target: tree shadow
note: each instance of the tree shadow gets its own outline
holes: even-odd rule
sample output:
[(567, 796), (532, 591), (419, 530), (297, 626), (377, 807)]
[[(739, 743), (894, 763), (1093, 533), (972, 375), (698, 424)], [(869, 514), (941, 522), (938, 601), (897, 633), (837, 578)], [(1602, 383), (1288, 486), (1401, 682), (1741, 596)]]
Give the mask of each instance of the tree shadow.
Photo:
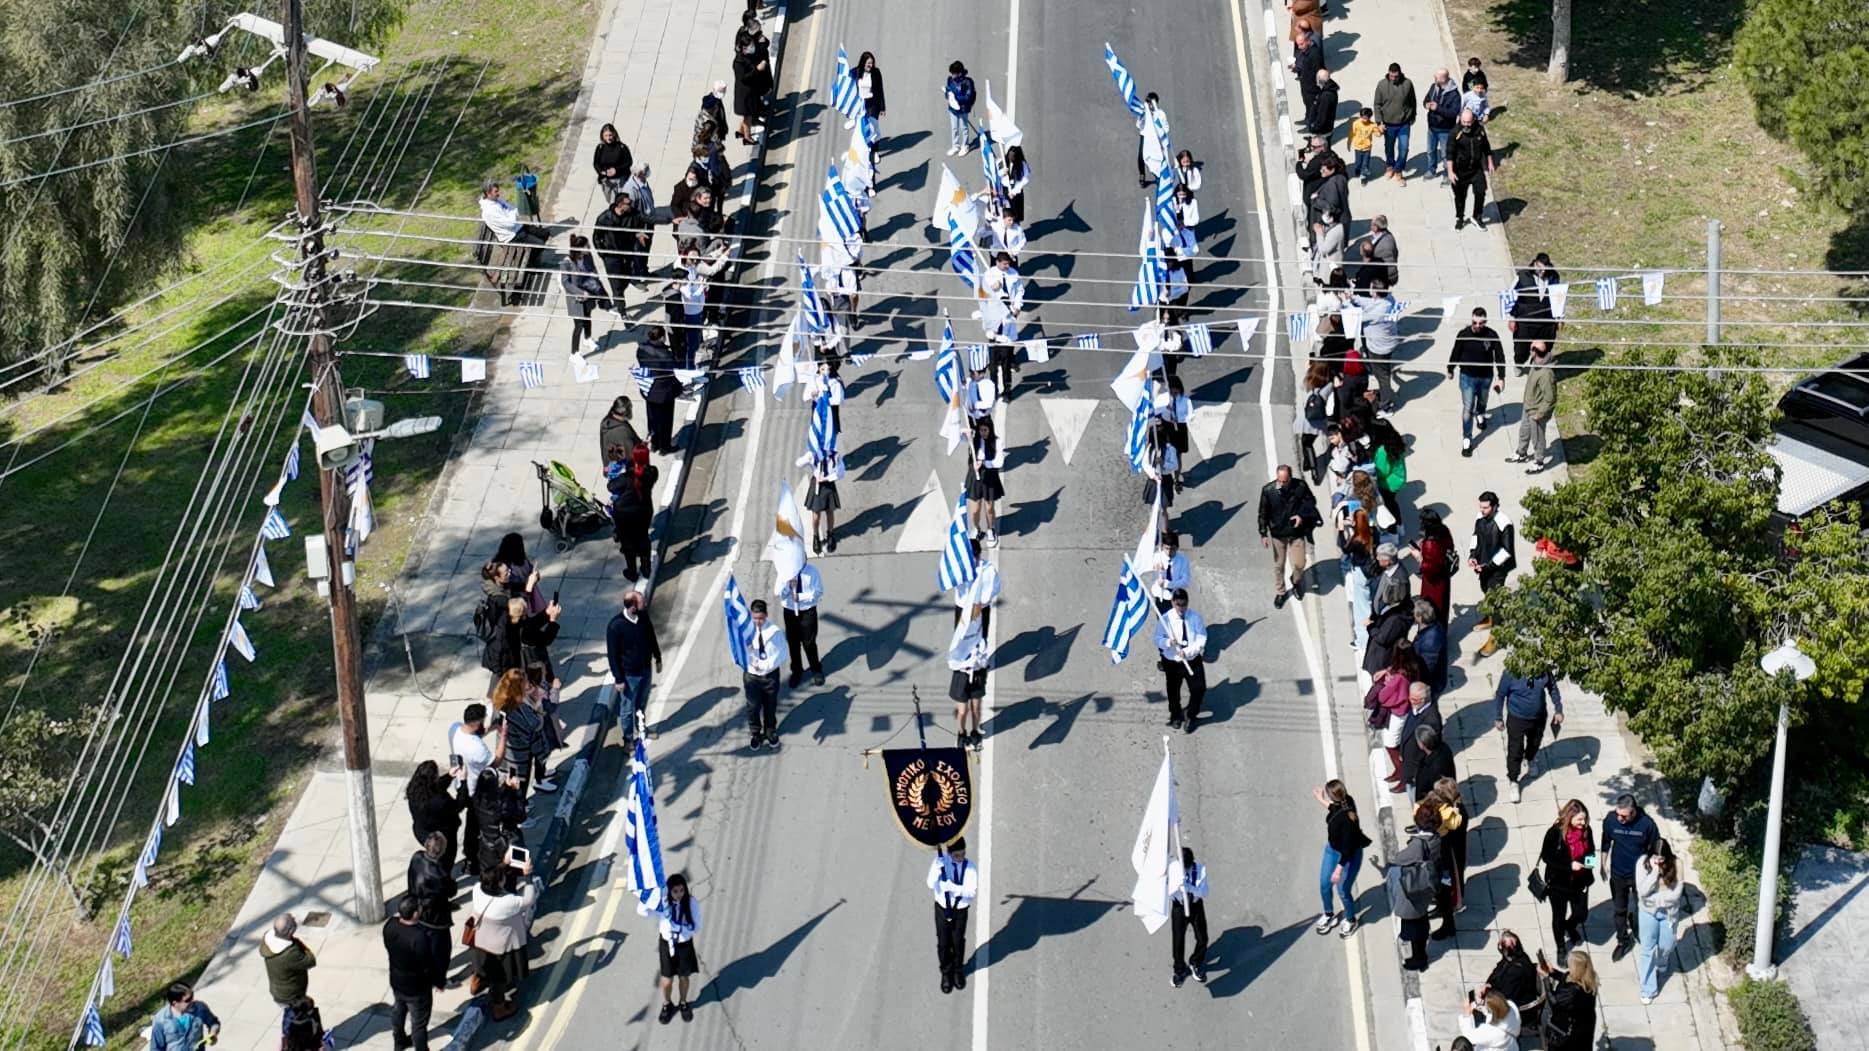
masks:
[(1283, 928), (1269, 932), (1258, 926), (1249, 925), (1233, 928), (1224, 933), (1209, 946), (1207, 987), (1211, 998), (1231, 997), (1243, 991), (1303, 935), (1310, 925), (1309, 919), (1301, 919)]
[(715, 1002), (723, 1002), (734, 993), (754, 988), (761, 982), (776, 975), (791, 955), (828, 915), (847, 902), (841, 898), (764, 949), (731, 962), (723, 967), (695, 998), (705, 1003), (710, 991)]
[(1856, 276), (1844, 284), (1838, 295), (1851, 298), (1850, 308), (1860, 314), (1869, 314), (1869, 210), (1858, 209), (1851, 211), (1851, 221), (1847, 226), (1833, 235), (1826, 254), (1825, 268), (1832, 271), (1853, 272)]
[[(1595, 12), (1583, 8), (1573, 13), (1569, 72), (1572, 81), (1596, 89), (1636, 95), (1686, 88), (1702, 82), (1728, 61), (1733, 36), (1744, 19), (1744, 0), (1706, 0), (1700, 3), (1681, 3), (1676, 0), (1633, 0), (1618, 7), (1615, 19), (1596, 17)], [(1512, 47), (1504, 60), (1511, 65), (1542, 71), (1548, 63), (1551, 43), (1551, 5), (1549, 0), (1506, 0), (1491, 7), (1491, 25), (1508, 38)]]

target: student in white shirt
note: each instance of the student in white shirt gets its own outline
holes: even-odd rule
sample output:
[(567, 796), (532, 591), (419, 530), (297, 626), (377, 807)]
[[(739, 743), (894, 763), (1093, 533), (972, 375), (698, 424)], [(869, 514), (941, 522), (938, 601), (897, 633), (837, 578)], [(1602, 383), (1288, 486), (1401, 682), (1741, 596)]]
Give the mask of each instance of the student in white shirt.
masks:
[(1021, 225), (1008, 211), (994, 216), (988, 222), (986, 242), (990, 251), (1008, 254), (1016, 267), (1018, 255), (1024, 251), (1028, 239)]
[(1164, 531), (1157, 551), (1154, 569), (1155, 578), (1150, 589), (1158, 611), (1165, 613), (1171, 608), (1173, 595), (1178, 591), (1185, 592), (1191, 585), (1191, 570), (1187, 557), (1178, 551), (1178, 534), (1171, 530)]
[(982, 744), (980, 706), (991, 656), (979, 608), (971, 607), (956, 628), (950, 640), (948, 663), (952, 673), (950, 683), (950, 699), (956, 704), (957, 746), (979, 749)]
[(1022, 224), (1025, 218), (1024, 195), (1031, 178), (1031, 167), (1024, 154), (1022, 146), (1014, 145), (1005, 150), (1001, 166), (1001, 179), (1007, 199), (1007, 212), (1015, 223)]
[(820, 396), (828, 394), (835, 432), (841, 433), (841, 406), (845, 397), (845, 386), (838, 374), (841, 358), (833, 351), (818, 359), (816, 370), (805, 385), (803, 400), (809, 405), (815, 405)]
[(967, 585), (954, 590), (956, 606), (954, 623), (957, 627), (963, 615), (968, 615), (970, 610), (978, 610), (981, 616), (983, 632), (990, 631), (992, 609), (1001, 593), (1001, 577), (996, 565), (983, 557), (981, 543), (976, 539), (969, 540), (976, 566), (975, 578)]
[(1177, 153), (1174, 171), (1179, 184), (1197, 193), (1202, 189), (1203, 178), (1201, 167), (1196, 163), (1190, 151), (1184, 149)]
[(1170, 375), (1166, 389), (1158, 398), (1157, 415), (1169, 425), (1169, 441), (1177, 453), (1177, 470), (1175, 476), (1175, 484), (1178, 492), (1183, 486), (1180, 468), (1185, 465), (1185, 459), (1190, 447), (1189, 423), (1191, 419), (1192, 409), (1191, 399), (1186, 395), (1184, 383), (1178, 375)]
[(1000, 476), (1004, 461), (1004, 451), (998, 438), (990, 415), (982, 415), (974, 420), (972, 439), (969, 444), (968, 500), (970, 517), (976, 530), (976, 538), (989, 548), (998, 545), (996, 502), (1006, 496)]
[(1149, 445), (1143, 464), (1143, 474), (1152, 482), (1156, 493), (1144, 493), (1150, 498), (1143, 502), (1153, 504), (1157, 498), (1165, 511), (1172, 506), (1175, 488), (1175, 481), (1180, 469), (1180, 458), (1172, 443), (1167, 422), (1157, 418), (1151, 423), (1149, 431)]
[(967, 859), (965, 838), (957, 838), (943, 851), (938, 851), (930, 867), (926, 882), (934, 897), (938, 961), (941, 972), (941, 991), (946, 994), (957, 988), (965, 989), (965, 938), (969, 910), (978, 890), (978, 865)]
[(803, 682), (808, 670), (814, 685), (822, 686), (825, 681), (817, 643), (818, 625), (818, 607), (824, 595), (821, 573), (813, 566), (805, 563), (797, 576), (779, 582), (775, 589), (783, 610), (784, 634), (787, 642), (791, 671), (788, 685), (795, 689)]
[(833, 439), (832, 445), (825, 455), (812, 462), (811, 484), (806, 500), (806, 509), (812, 514), (813, 554), (822, 554), (826, 549), (836, 551), (835, 526), (835, 512), (842, 506), (836, 485), (846, 476), (845, 462)]
[[(668, 876), (662, 902), (651, 912), (639, 907), (639, 913), (656, 916), (658, 920), (659, 983), (664, 1001), (657, 1019), (662, 1024), (668, 1024), (678, 1009), (685, 1023), (692, 1021), (693, 1014), (689, 996), (690, 980), (699, 970), (698, 959), (693, 942), (701, 923), (700, 909), (691, 894), (684, 873)], [(677, 1002), (671, 997), (678, 982), (680, 998)]]
[(750, 603), (749, 609), (753, 630), (747, 649), (747, 664), (743, 678), (751, 736), (750, 750), (757, 751), (763, 746), (777, 750), (780, 746), (777, 730), (777, 702), (779, 687), (779, 666), (788, 653), (784, 630), (767, 620), (767, 603), (757, 598)]
[[(1160, 655), (1159, 665), (1165, 676), (1170, 715), (1167, 726), (1192, 734), (1206, 691), (1203, 653), (1208, 639), (1203, 617), (1189, 609), (1189, 599), (1185, 589), (1178, 589), (1172, 595), (1171, 608), (1159, 617), (1154, 641)], [(1188, 687), (1188, 704), (1184, 714), (1181, 701), (1183, 683)]]
[(998, 388), (984, 367), (973, 368), (964, 397), (964, 403), (970, 422), (990, 417), (998, 401)]
[(1146, 95), (1144, 102), (1144, 114), (1136, 122), (1139, 139), (1137, 162), (1139, 177), (1139, 185), (1147, 186), (1156, 181), (1157, 174), (1163, 166), (1165, 145), (1169, 130), (1169, 123), (1165, 113), (1160, 107), (1158, 93), (1151, 92)]
[[(1177, 988), (1181, 987), (1190, 973), (1203, 985), (1207, 980), (1205, 965), (1209, 940), (1204, 900), (1208, 893), (1207, 873), (1204, 865), (1198, 863), (1191, 848), (1182, 847), (1179, 865), (1171, 869), (1171, 876), (1178, 876), (1177, 886), (1171, 895), (1171, 945), (1173, 958), (1172, 985)], [(1192, 951), (1184, 956), (1185, 935), (1189, 926), (1193, 927), (1194, 937)]]

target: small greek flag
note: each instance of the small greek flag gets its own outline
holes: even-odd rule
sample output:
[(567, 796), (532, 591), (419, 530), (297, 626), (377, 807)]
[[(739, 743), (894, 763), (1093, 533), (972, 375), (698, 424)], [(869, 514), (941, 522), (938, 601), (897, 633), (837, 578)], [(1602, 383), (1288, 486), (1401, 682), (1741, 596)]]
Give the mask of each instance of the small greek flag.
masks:
[(237, 617), (232, 622), (228, 639), (229, 645), (251, 663), (256, 660), (256, 651), (245, 628)]
[(969, 290), (977, 296), (982, 295), (977, 250), (972, 240), (951, 214), (948, 219), (950, 258), (952, 268)]
[(261, 536), (268, 540), (279, 540), (287, 538), (291, 535), (291, 531), (283, 515), (276, 507), (271, 507), (262, 523)]
[(229, 677), (224, 657), (217, 661), (210, 689), (211, 700), (218, 701), (230, 696), (230, 690)]
[(1387, 312), (1387, 316), (1391, 319), (1397, 319), (1403, 316), (1409, 305), (1406, 301), (1391, 299)]
[(652, 373), (647, 367), (635, 366), (630, 369), (630, 374), (635, 381), (642, 396), (647, 398), (654, 381)]
[[(139, 889), (148, 886), (148, 871), (156, 863), (159, 852), (162, 835), (162, 828), (159, 824), (152, 827), (150, 836), (133, 872), (133, 881)], [(125, 916), (121, 932), (122, 946), (118, 949), (127, 959), (129, 951), (127, 916)]]
[(1314, 316), (1310, 310), (1290, 312), (1287, 317), (1288, 333), (1288, 340), (1293, 343), (1309, 343), (1312, 338)]
[(360, 485), (365, 486), (374, 483), (374, 472), (373, 451), (374, 439), (364, 439), (360, 444), (359, 457), (344, 469), (345, 486), (354, 493)]
[(819, 239), (836, 243), (848, 242), (859, 238), (862, 232), (861, 219), (856, 203), (843, 183), (836, 166), (832, 164), (828, 170), (827, 182), (820, 195), (821, 211), (819, 225)]
[(1121, 663), (1127, 656), (1132, 638), (1148, 619), (1149, 605), (1147, 595), (1129, 560), (1126, 556), (1120, 569), (1118, 584), (1102, 640), (1102, 646), (1111, 653), (1112, 664)]
[(1144, 114), (1144, 107), (1137, 94), (1133, 78), (1109, 44), (1105, 44), (1104, 60), (1111, 73), (1115, 86), (1128, 110), (1139, 120)]
[(1498, 300), (1499, 314), (1502, 318), (1511, 316), (1519, 297), (1518, 289), (1510, 288), (1498, 292)]
[(814, 402), (807, 436), (808, 452), (814, 462), (820, 462), (833, 455), (837, 435), (829, 391), (824, 391)]
[(860, 367), (872, 359), (874, 353), (868, 352), (853, 352), (848, 356), (847, 363), (852, 367)]
[(296, 442), (288, 449), (284, 466), (284, 476), (287, 481), (295, 480), (299, 476), (300, 470), (300, 452)]
[(1663, 297), (1664, 275), (1663, 271), (1652, 271), (1641, 274), (1641, 283), (1644, 305), (1651, 306), (1659, 305)]
[(722, 593), (730, 656), (736, 665), (744, 671), (748, 664), (748, 651), (752, 641), (753, 631), (749, 606), (731, 573)]
[(414, 378), (421, 379), (429, 379), (431, 374), (431, 363), (428, 354), (410, 353), (404, 355), (405, 370)]
[(974, 371), (984, 371), (989, 367), (991, 360), (990, 351), (986, 345), (977, 343), (969, 345), (968, 354), (969, 368)]
[[(131, 930), (128, 915), (122, 915), (113, 933), (111, 949), (121, 957), (127, 959), (132, 956), (133, 946)], [(149, 864), (153, 864), (155, 846), (161, 837), (158, 831), (151, 840), (142, 858)]]
[(846, 49), (840, 45), (830, 94), (833, 107), (849, 121), (854, 121), (865, 112), (857, 83), (849, 64)]
[(1145, 382), (1142, 395), (1138, 400), (1133, 411), (1126, 438), (1126, 450), (1133, 473), (1141, 473), (1147, 456), (1149, 428), (1153, 416), (1155, 384), (1152, 378)]
[(1212, 334), (1209, 327), (1206, 323), (1197, 323), (1185, 327), (1186, 338), (1191, 352), (1195, 357), (1203, 357), (1212, 353), (1214, 349)]
[(1617, 306), (1618, 292), (1618, 279), (1614, 277), (1602, 277), (1595, 282), (1597, 305), (1600, 310), (1605, 311), (1613, 310)]
[(963, 375), (958, 350), (954, 344), (951, 323), (944, 319), (942, 339), (934, 364), (934, 381), (938, 398), (943, 405), (952, 404), (956, 392), (962, 383)]
[(196, 784), (196, 772), (194, 746), (191, 742), (186, 745), (177, 768), (177, 777), (179, 782), (191, 785)]
[(276, 587), (264, 546), (259, 546), (256, 550), (256, 555), (251, 580), (269, 587)]
[(762, 389), (766, 386), (766, 382), (763, 368), (756, 367), (744, 367), (738, 370), (739, 377), (743, 387), (751, 392)]
[(261, 608), (261, 604), (256, 594), (250, 586), (243, 585), (240, 590), (238, 600), (239, 607), (243, 610), (257, 610)]
[(1077, 336), (1074, 341), (1074, 346), (1083, 350), (1097, 351), (1101, 349), (1100, 335), (1096, 333), (1088, 333)]
[(1164, 151), (1161, 168), (1158, 172), (1154, 199), (1155, 219), (1161, 230), (1175, 231), (1181, 223), (1175, 199), (1176, 190), (1179, 184), (1175, 171), (1173, 156)]
[(801, 273), (801, 305), (800, 316), (805, 332), (821, 333), (831, 329), (831, 317), (816, 286), (811, 269), (807, 264), (801, 252), (795, 256)]
[(1004, 189), (1000, 161), (995, 141), (989, 129), (983, 126), (980, 133), (981, 153), (981, 161), (986, 185), (997, 193), (1004, 194)]
[(83, 1018), (82, 1031), (82, 1039), (86, 1046), (97, 1047), (105, 1045), (106, 1041), (106, 1036), (96, 1004), (92, 1002), (87, 1005)]
[(977, 564), (974, 559), (966, 519), (966, 497), (964, 489), (958, 499), (950, 522), (937, 573), (938, 589), (945, 592), (964, 587), (971, 583), (977, 574)]
[(523, 389), (536, 389), (544, 384), (542, 361), (521, 361), (518, 365), (518, 373)]
[(1154, 306), (1159, 304), (1165, 296), (1168, 279), (1167, 269), (1157, 246), (1151, 245), (1145, 252), (1139, 264), (1136, 280), (1132, 289), (1128, 311), (1133, 313), (1145, 306)]

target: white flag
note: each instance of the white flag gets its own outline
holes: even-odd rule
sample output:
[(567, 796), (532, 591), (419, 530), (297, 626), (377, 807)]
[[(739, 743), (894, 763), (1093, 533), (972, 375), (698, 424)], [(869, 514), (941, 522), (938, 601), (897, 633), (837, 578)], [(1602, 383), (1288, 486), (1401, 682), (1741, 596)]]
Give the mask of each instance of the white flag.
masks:
[(1569, 288), (1567, 283), (1555, 283), (1547, 286), (1547, 294), (1553, 318), (1564, 319), (1566, 312)]
[(1144, 395), (1144, 389), (1152, 369), (1160, 363), (1160, 358), (1151, 348), (1139, 347), (1132, 355), (1120, 374), (1111, 381), (1110, 385), (1118, 397), (1132, 414)]
[(485, 381), (486, 377), (486, 362), (484, 358), (470, 357), (464, 357), (459, 360), (461, 371), (461, 381), (465, 383)]
[(276, 587), (275, 581), (263, 546), (258, 546), (256, 552), (253, 573), (253, 580), (269, 587)]
[(1452, 317), (1459, 307), (1462, 297), (1458, 295), (1447, 295), (1442, 297), (1441, 304), (1441, 311), (1443, 318)]
[(1035, 363), (1044, 363), (1049, 361), (1050, 355), (1050, 350), (1046, 340), (1039, 338), (1034, 338), (1025, 341), (1024, 345), (1028, 361)]
[(1149, 520), (1139, 539), (1131, 560), (1131, 565), (1135, 573), (1140, 575), (1156, 565), (1156, 554), (1159, 541), (1161, 506), (1159, 496), (1153, 503)]
[(1641, 284), (1644, 304), (1650, 306), (1659, 305), (1662, 301), (1664, 281), (1664, 271), (1652, 271), (1641, 274)]
[(952, 217), (971, 240), (977, 235), (980, 218), (978, 208), (956, 176), (943, 164), (942, 175), (932, 216), (933, 225), (946, 236), (948, 219)]
[(1355, 339), (1361, 335), (1363, 324), (1363, 311), (1360, 307), (1346, 306), (1340, 310), (1340, 317), (1343, 324), (1343, 334), (1346, 338)]
[(1260, 319), (1256, 317), (1244, 317), (1237, 320), (1236, 324), (1244, 347), (1249, 347), (1260, 323)]
[(599, 379), (599, 371), (598, 366), (588, 360), (583, 354), (573, 353), (568, 356), (575, 383), (581, 384), (593, 382)]
[(783, 581), (798, 576), (806, 562), (806, 550), (803, 534), (806, 530), (805, 520), (789, 481), (782, 480), (772, 532), (766, 543), (764, 557), (774, 564), (776, 579)]
[(992, 96), (990, 80), (985, 83), (984, 99), (987, 116), (987, 129), (996, 144), (1006, 147), (1022, 146), (1023, 132), (996, 103)]
[(1178, 823), (1178, 807), (1173, 779), (1172, 760), (1164, 744), (1164, 757), (1132, 851), (1132, 865), (1138, 876), (1132, 893), (1134, 914), (1140, 918), (1149, 934), (1158, 930), (1168, 921), (1172, 888), (1170, 878), (1175, 859), (1172, 848), (1173, 831)]

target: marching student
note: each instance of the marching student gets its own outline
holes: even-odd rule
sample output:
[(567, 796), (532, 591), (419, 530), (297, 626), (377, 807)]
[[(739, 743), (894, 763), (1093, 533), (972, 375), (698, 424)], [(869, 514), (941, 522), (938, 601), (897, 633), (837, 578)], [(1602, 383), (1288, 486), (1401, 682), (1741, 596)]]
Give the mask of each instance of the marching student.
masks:
[(996, 501), (1006, 496), (1000, 476), (1004, 461), (1004, 452), (996, 435), (991, 415), (983, 415), (974, 420), (972, 440), (969, 445), (968, 497), (970, 518), (976, 531), (976, 539), (989, 548), (998, 545)]
[(992, 609), (1001, 593), (1001, 577), (996, 565), (983, 556), (979, 539), (969, 539), (976, 566), (975, 578), (965, 587), (954, 589), (956, 608), (953, 622), (957, 627), (963, 614), (971, 615), (968, 611), (979, 611), (982, 633), (990, 632)]
[(749, 608), (753, 631), (747, 650), (747, 665), (743, 678), (751, 740), (749, 749), (756, 752), (763, 746), (778, 749), (780, 744), (777, 732), (777, 702), (779, 687), (779, 667), (788, 652), (783, 629), (767, 620), (767, 603), (761, 599), (751, 601)]
[(1165, 613), (1171, 608), (1173, 596), (1178, 592), (1184, 593), (1191, 583), (1191, 572), (1188, 558), (1178, 550), (1178, 534), (1171, 530), (1164, 530), (1156, 554), (1154, 569), (1155, 578), (1151, 585), (1151, 592), (1158, 612)]
[(819, 397), (828, 393), (835, 432), (842, 433), (841, 406), (845, 397), (845, 386), (839, 375), (841, 357), (833, 350), (819, 359), (814, 373), (807, 382), (804, 393), (804, 400), (809, 405), (815, 405)]
[[(639, 908), (640, 913), (658, 917), (659, 937), (658, 941), (659, 983), (664, 1001), (658, 1015), (659, 1023), (667, 1025), (678, 1010), (685, 1022), (692, 1022), (693, 1013), (689, 995), (690, 980), (699, 970), (698, 959), (693, 940), (701, 924), (701, 916), (684, 874), (676, 873), (667, 877), (665, 894), (660, 905), (652, 911)], [(671, 995), (678, 983), (680, 998), (677, 1002)]]
[[(1179, 884), (1171, 896), (1171, 944), (1173, 960), (1172, 987), (1181, 988), (1190, 972), (1198, 983), (1205, 984), (1208, 932), (1204, 901), (1209, 889), (1205, 866), (1197, 862), (1193, 850), (1185, 846), (1181, 848)], [(1192, 951), (1184, 956), (1185, 935), (1190, 925), (1194, 930)]]
[(1022, 224), (1025, 217), (1024, 195), (1032, 174), (1031, 167), (1025, 156), (1022, 146), (1007, 147), (1001, 162), (1001, 180), (1007, 200), (1006, 211), (1014, 222)]
[(1196, 162), (1190, 151), (1184, 149), (1177, 152), (1174, 169), (1174, 173), (1179, 184), (1191, 191), (1198, 192), (1202, 188), (1203, 180), (1201, 165)]
[(1164, 513), (1172, 507), (1176, 478), (1180, 469), (1180, 458), (1174, 446), (1167, 421), (1158, 418), (1151, 422), (1142, 473), (1149, 479), (1152, 487), (1145, 487), (1145, 503), (1155, 503), (1158, 494)]
[[(1020, 223), (1009, 211), (995, 214), (988, 220), (985, 239), (986, 247), (995, 254), (995, 263), (1000, 255), (1008, 256), (1012, 265), (1017, 266), (1018, 258), (1029, 241)], [(992, 283), (993, 275), (988, 273), (988, 283)]]
[(998, 403), (999, 391), (990, 374), (989, 364), (991, 360), (987, 354), (976, 354), (969, 363), (971, 374), (964, 397), (964, 402), (970, 421), (976, 421), (989, 417)]
[(984, 743), (981, 731), (980, 702), (983, 697), (987, 670), (991, 661), (990, 646), (986, 638), (981, 606), (968, 608), (964, 621), (958, 624), (951, 639), (948, 660), (951, 671), (950, 698), (956, 703), (957, 745), (979, 751)]
[(1177, 452), (1177, 469), (1175, 473), (1175, 487), (1178, 492), (1184, 488), (1181, 468), (1184, 464), (1190, 445), (1189, 423), (1192, 412), (1191, 399), (1186, 395), (1184, 383), (1178, 375), (1168, 376), (1167, 389), (1158, 395), (1155, 408), (1156, 415), (1169, 425), (1169, 440)]
[(836, 484), (846, 475), (845, 462), (834, 437), (824, 455), (813, 461), (811, 483), (806, 502), (806, 509), (812, 513), (813, 554), (821, 554), (827, 549), (832, 552), (836, 551), (835, 526), (835, 511), (842, 507)]
[[(1158, 617), (1155, 644), (1160, 655), (1159, 666), (1164, 673), (1170, 713), (1167, 726), (1192, 734), (1206, 691), (1203, 653), (1208, 638), (1203, 618), (1189, 609), (1189, 599), (1185, 588), (1173, 592), (1171, 608)], [(1181, 702), (1183, 682), (1188, 686), (1188, 705), (1184, 713)]]
[(886, 116), (886, 99), (882, 75), (871, 52), (865, 51), (859, 57), (850, 75), (856, 82), (865, 115), (871, 118), (880, 118)]
[(939, 849), (930, 866), (926, 884), (933, 891), (938, 963), (941, 971), (941, 991), (945, 994), (966, 986), (964, 967), (966, 926), (970, 907), (978, 888), (978, 865), (967, 859), (965, 838), (956, 838), (944, 851)]
[(1147, 186), (1154, 183), (1165, 159), (1163, 138), (1169, 131), (1169, 120), (1160, 106), (1159, 94), (1150, 91), (1144, 99), (1144, 113), (1136, 122), (1139, 139), (1137, 162), (1140, 186)]
[(802, 566), (798, 575), (780, 582), (776, 588), (783, 610), (784, 635), (787, 641), (791, 672), (788, 685), (795, 689), (803, 682), (808, 670), (814, 685), (822, 686), (825, 681), (817, 642), (818, 628), (817, 608), (823, 597), (823, 585), (820, 572), (808, 563)]

